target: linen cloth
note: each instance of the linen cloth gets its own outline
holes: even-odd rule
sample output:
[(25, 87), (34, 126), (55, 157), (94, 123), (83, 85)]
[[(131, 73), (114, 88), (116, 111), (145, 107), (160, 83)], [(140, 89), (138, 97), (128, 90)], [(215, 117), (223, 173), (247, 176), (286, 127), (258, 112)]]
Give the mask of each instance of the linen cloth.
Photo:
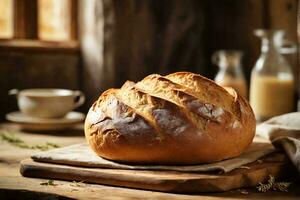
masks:
[(78, 144), (66, 147), (56, 149), (36, 154), (31, 157), (34, 161), (61, 164), (71, 165), (83, 167), (92, 167), (102, 169), (100, 168), (120, 169), (143, 170), (167, 170), (183, 172), (191, 172), (195, 173), (202, 172), (208, 172), (225, 173), (233, 170), (238, 168), (242, 168), (243, 165), (254, 162), (260, 158), (269, 154), (275, 151), (275, 148), (269, 143), (253, 142), (247, 149), (244, 153), (237, 157), (213, 163), (208, 164), (188, 165), (176, 165), (178, 166), (170, 165), (135, 165), (116, 162), (104, 159), (96, 155), (86, 143)]
[(256, 130), (256, 134), (259, 136), (270, 140), (275, 147), (284, 150), (286, 154), (289, 158), (299, 173), (300, 173), (300, 112), (293, 112), (295, 113), (290, 113), (274, 117), (261, 124), (257, 126)]

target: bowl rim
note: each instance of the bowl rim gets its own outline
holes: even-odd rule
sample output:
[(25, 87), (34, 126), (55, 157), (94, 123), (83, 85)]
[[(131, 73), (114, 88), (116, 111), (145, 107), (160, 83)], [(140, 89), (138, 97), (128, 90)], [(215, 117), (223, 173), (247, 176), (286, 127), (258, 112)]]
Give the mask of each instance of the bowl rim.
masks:
[(61, 97), (69, 96), (73, 96), (74, 94), (74, 90), (58, 88), (32, 88), (28, 89), (24, 89), (19, 91), (19, 95), (23, 96), (32, 97), (58, 97), (63, 96)]

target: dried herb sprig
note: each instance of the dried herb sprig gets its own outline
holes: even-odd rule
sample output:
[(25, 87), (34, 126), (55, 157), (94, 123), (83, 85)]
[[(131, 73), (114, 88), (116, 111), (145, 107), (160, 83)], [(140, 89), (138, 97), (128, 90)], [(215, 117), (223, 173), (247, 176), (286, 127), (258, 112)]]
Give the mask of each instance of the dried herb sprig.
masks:
[(275, 183), (273, 190), (278, 190), (284, 192), (288, 192), (288, 189), (291, 184), (290, 182), (277, 182), (279, 183)]
[(54, 183), (54, 180), (48, 180), (45, 182), (40, 183), (40, 185), (51, 186), (56, 186), (59, 184)]
[(80, 182), (74, 181), (70, 184), (70, 186), (79, 187), (86, 187), (86, 183), (85, 185), (84, 181), (78, 181)]
[(17, 137), (13, 134), (9, 133), (11, 134), (5, 133), (1, 133), (0, 136), (1, 140), (5, 141), (12, 145), (20, 148), (29, 149), (37, 149), (43, 151), (49, 150), (50, 149), (57, 148), (60, 146), (58, 145), (53, 143), (47, 142), (46, 144), (40, 145), (30, 145), (24, 142), (24, 141)]
[(286, 192), (288, 192), (288, 188), (291, 184), (291, 182), (276, 182), (274, 177), (270, 175), (269, 174), (269, 178), (267, 183), (266, 184), (260, 183), (259, 182), (259, 186), (257, 186), (258, 191), (261, 192), (266, 192), (270, 190)]

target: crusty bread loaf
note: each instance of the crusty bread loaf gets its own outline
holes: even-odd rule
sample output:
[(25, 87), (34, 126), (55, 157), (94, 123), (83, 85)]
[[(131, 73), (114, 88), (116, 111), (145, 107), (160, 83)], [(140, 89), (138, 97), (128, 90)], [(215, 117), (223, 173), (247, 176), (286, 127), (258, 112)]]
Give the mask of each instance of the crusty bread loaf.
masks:
[(110, 89), (103, 93), (90, 109), (85, 122), (85, 132), (86, 138), (92, 148), (99, 156), (112, 160), (131, 163), (166, 164), (190, 164), (215, 162), (240, 155), (252, 141), (255, 133), (255, 118), (249, 103), (230, 88), (223, 88), (212, 81), (199, 75), (187, 72), (178, 72), (165, 76), (161, 76), (156, 74), (148, 76), (136, 84), (128, 81), (119, 89)]

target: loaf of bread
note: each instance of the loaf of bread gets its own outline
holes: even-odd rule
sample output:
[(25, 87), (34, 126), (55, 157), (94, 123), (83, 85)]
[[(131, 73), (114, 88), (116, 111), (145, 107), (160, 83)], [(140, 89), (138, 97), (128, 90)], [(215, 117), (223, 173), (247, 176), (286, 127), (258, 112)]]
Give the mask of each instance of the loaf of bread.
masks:
[(186, 164), (209, 163), (238, 156), (251, 144), (255, 133), (255, 118), (249, 103), (230, 88), (223, 88), (212, 81), (199, 75), (187, 72), (179, 72), (164, 76), (154, 74), (148, 76), (138, 83), (128, 81), (119, 89), (110, 89), (104, 92), (92, 106), (87, 115), (85, 123), (85, 132), (86, 138), (92, 149), (100, 156), (107, 159), (122, 162), (140, 164)]

